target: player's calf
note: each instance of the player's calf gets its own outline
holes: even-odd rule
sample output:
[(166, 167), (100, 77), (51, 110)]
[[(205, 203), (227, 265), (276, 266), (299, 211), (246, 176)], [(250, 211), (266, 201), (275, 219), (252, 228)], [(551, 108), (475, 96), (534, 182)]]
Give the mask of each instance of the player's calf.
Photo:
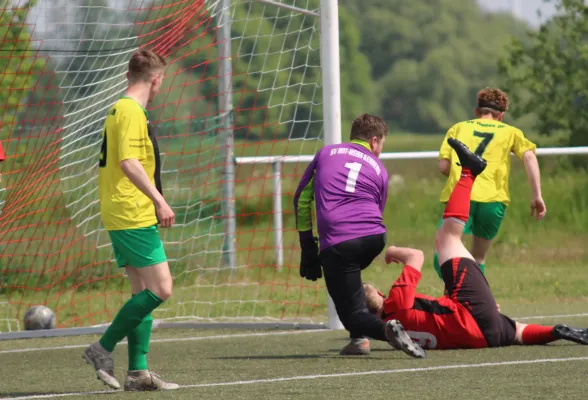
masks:
[(448, 259), (460, 257), (473, 258), (464, 246), (461, 240), (464, 227), (469, 218), (470, 210), (470, 204), (472, 189), (476, 178), (486, 167), (486, 161), (479, 156), (473, 153), (461, 142), (451, 137), (448, 141), (449, 145), (455, 150), (459, 158), (462, 169), (461, 177), (456, 184), (446, 204), (443, 216), (443, 222), (436, 235), (436, 247), (440, 265), (447, 261)]

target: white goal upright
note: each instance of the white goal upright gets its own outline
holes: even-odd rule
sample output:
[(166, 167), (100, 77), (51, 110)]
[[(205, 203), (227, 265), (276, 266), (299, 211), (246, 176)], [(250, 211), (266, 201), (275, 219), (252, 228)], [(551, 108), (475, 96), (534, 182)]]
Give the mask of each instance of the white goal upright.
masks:
[[(162, 94), (149, 108), (149, 120), (156, 130), (161, 152), (164, 195), (176, 213), (176, 226), (161, 231), (175, 284), (173, 297), (154, 313), (156, 326), (340, 328), (322, 283), (311, 283), (300, 278), (298, 271), (299, 252), (291, 207), (294, 185), (306, 165), (296, 163), (278, 171), (263, 160), (237, 163), (242, 157), (307, 154), (322, 145), (341, 142), (338, 11), (337, 0), (134, 0), (113, 2), (106, 0), (19, 0), (8, 3), (0, 19), (5, 76), (1, 83), (3, 95), (0, 137), (8, 157), (3, 166), (0, 224), (0, 339), (44, 335), (65, 335), (101, 331), (131, 294), (123, 273), (115, 265), (108, 237), (100, 221), (97, 187), (97, 168), (102, 126), (107, 110), (126, 91), (125, 66), (132, 52), (144, 46), (165, 56), (169, 64)], [(46, 305), (56, 312), (58, 329), (45, 332), (25, 332), (21, 319), (29, 307), (38, 304)], [(274, 193), (275, 177), (288, 177), (278, 199)]]

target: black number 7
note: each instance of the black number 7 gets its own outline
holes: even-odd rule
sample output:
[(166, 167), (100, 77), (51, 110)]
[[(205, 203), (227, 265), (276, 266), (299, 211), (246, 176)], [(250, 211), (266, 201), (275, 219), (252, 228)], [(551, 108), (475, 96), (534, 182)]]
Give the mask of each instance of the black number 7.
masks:
[(494, 137), (494, 133), (485, 133), (474, 131), (473, 134), (474, 136), (483, 138), (482, 142), (479, 144), (475, 151), (475, 155), (482, 156), (486, 149), (488, 145), (492, 140)]

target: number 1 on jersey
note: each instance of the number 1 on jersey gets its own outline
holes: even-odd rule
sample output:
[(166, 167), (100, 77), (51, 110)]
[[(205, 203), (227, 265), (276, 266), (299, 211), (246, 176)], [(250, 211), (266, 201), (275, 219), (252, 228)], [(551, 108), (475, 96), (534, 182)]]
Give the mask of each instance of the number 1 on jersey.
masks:
[(346, 163), (345, 168), (349, 169), (349, 172), (347, 178), (345, 190), (348, 192), (354, 193), (355, 191), (357, 180), (359, 176), (360, 171), (362, 167), (362, 164), (358, 162), (351, 163)]

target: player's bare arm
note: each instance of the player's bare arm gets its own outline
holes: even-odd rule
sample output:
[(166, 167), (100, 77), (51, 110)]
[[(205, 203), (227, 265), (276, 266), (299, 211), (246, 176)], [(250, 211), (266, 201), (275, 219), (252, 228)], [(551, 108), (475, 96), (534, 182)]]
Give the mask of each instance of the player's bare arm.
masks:
[(440, 159), (439, 162), (439, 169), (441, 174), (448, 177), (450, 172), (451, 164), (449, 159)]
[(422, 251), (417, 249), (401, 247), (391, 246), (387, 250), (385, 256), (385, 261), (387, 264), (394, 263), (398, 263), (404, 265), (409, 265), (415, 269), (421, 271), (424, 260), (424, 255)]
[(531, 202), (530, 204), (531, 216), (535, 216), (536, 220), (540, 220), (544, 218), (546, 214), (546, 206), (541, 194), (540, 171), (538, 161), (534, 151), (529, 150), (525, 152), (522, 159), (525, 167), (532, 193)]
[(163, 197), (151, 182), (139, 160), (134, 159), (121, 160), (120, 165), (123, 171), (130, 181), (154, 203), (161, 227), (171, 227), (175, 222), (175, 214)]

